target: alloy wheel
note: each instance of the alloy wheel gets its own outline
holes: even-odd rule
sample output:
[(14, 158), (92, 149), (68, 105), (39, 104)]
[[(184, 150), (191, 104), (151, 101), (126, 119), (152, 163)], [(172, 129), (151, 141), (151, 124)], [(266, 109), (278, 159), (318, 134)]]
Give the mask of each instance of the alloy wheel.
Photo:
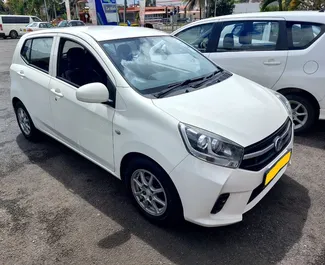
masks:
[(31, 131), (31, 123), (29, 118), (26, 112), (23, 108), (18, 108), (17, 111), (18, 122), (19, 122), (21, 128), (25, 135), (30, 135)]
[(154, 175), (148, 171), (143, 169), (138, 169), (132, 174), (131, 179), (131, 187), (132, 193), (137, 202), (144, 211), (149, 214), (153, 216), (160, 216), (164, 214), (167, 208), (167, 198), (166, 193), (162, 185), (158, 179)]
[(294, 128), (295, 130), (300, 128), (304, 126), (308, 120), (308, 111), (306, 107), (301, 103), (297, 101), (293, 100), (289, 100), (292, 110), (292, 115), (294, 124)]

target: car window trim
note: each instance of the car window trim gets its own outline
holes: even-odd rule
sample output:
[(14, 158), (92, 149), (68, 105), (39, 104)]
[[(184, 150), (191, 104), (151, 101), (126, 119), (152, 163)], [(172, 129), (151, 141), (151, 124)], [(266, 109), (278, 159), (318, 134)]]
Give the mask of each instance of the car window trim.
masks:
[[(218, 28), (218, 34), (217, 32), (218, 39), (217, 39), (214, 52), (218, 53), (231, 52), (253, 52), (258, 51), (263, 52), (265, 51), (270, 52), (274, 52), (283, 50), (287, 50), (286, 31), (286, 21), (281, 18), (277, 18), (279, 19), (273, 17), (269, 19), (267, 18), (252, 18), (254, 17), (245, 20), (239, 19), (241, 20), (229, 20), (217, 22), (222, 25), (221, 26), (216, 28)], [(250, 49), (245, 50), (239, 49), (237, 50), (235, 49), (227, 51), (218, 51), (218, 46), (220, 39), (221, 33), (225, 26), (230, 25), (236, 23), (246, 23), (248, 22), (277, 22), (279, 25), (279, 29), (278, 38), (275, 47), (276, 48), (271, 50), (267, 49), (263, 49), (262, 47), (258, 47)]]
[[(40, 71), (46, 74), (50, 75), (51, 62), (52, 58), (52, 50), (54, 46), (54, 36), (50, 35), (52, 36), (42, 36), (32, 37), (25, 40), (21, 48), (20, 52), (20, 56), (21, 58), (26, 64), (27, 65)], [(31, 48), (29, 52), (29, 59), (31, 55), (31, 52), (34, 38), (35, 39), (43, 39), (46, 38), (53, 38), (52, 45), (49, 58), (49, 70), (47, 71), (37, 66), (32, 64), (25, 59), (22, 55), (22, 49), (23, 49), (25, 45), (28, 40), (31, 40)]]
[(68, 37), (64, 35), (58, 35), (57, 48), (57, 56), (56, 61), (55, 74), (52, 75), (52, 77), (57, 79), (73, 87), (77, 90), (80, 86), (66, 79), (59, 76), (58, 75), (59, 59), (59, 55), (63, 50), (63, 45), (61, 48), (61, 40), (64, 39), (75, 43), (79, 45), (86, 50), (91, 53), (91, 54), (95, 59), (106, 74), (108, 82), (112, 85), (113, 91), (110, 91), (106, 84), (105, 85), (110, 94), (113, 94), (113, 98), (109, 101), (102, 103), (103, 104), (109, 105), (110, 107), (115, 108), (116, 106), (116, 96), (117, 90), (115, 85), (112, 81), (104, 67), (102, 65), (91, 51), (77, 40)]
[[(289, 20), (291, 21), (286, 21), (286, 25), (287, 41), (288, 50), (304, 50), (311, 46), (314, 42), (315, 42), (324, 34), (325, 30), (325, 24), (320, 23), (316, 22), (301, 21), (297, 21)], [(295, 47), (293, 46), (292, 31), (292, 26), (295, 24), (308, 24), (318, 26), (320, 26), (321, 30), (317, 37), (316, 37), (310, 42), (306, 45), (302, 47)]]

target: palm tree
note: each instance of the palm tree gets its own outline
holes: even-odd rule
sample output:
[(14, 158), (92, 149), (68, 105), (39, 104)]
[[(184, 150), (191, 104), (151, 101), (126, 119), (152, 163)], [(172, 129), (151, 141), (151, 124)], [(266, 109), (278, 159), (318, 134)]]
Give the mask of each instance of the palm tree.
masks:
[(185, 10), (185, 12), (188, 7), (189, 10), (193, 10), (193, 9), (198, 6), (200, 11), (200, 20), (202, 17), (202, 7), (204, 10), (205, 4), (205, 0), (184, 0), (184, 3), (186, 3)]

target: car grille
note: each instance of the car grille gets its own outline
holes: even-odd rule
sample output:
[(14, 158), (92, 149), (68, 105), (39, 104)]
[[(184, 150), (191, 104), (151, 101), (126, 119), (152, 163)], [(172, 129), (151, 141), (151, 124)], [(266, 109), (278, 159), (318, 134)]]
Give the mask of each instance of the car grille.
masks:
[(258, 171), (262, 169), (278, 156), (278, 154), (284, 150), (290, 142), (292, 137), (292, 121), (288, 118), (282, 126), (276, 131), (272, 134), (266, 138), (256, 143), (244, 148), (244, 156), (239, 168), (252, 171)]

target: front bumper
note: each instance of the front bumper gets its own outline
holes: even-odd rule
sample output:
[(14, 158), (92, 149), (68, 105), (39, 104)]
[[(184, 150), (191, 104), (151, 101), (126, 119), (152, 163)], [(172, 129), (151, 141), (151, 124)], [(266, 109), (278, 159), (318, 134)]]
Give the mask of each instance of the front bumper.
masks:
[[(270, 168), (287, 152), (293, 148), (293, 136), (290, 142), (286, 148), (270, 163), (266, 167), (259, 171), (251, 171), (240, 169), (232, 169), (218, 166), (202, 161), (189, 154), (170, 174), (178, 192), (183, 206), (184, 216), (186, 220), (202, 226), (210, 227), (223, 226), (239, 222), (243, 219), (243, 214), (251, 209), (262, 199), (281, 177), (285, 172), (287, 165), (281, 169), (271, 182), (257, 195), (251, 197), (254, 190), (258, 190), (264, 179), (265, 172)], [(210, 213), (219, 196), (225, 193), (229, 193), (229, 197), (220, 211), (215, 214)]]

